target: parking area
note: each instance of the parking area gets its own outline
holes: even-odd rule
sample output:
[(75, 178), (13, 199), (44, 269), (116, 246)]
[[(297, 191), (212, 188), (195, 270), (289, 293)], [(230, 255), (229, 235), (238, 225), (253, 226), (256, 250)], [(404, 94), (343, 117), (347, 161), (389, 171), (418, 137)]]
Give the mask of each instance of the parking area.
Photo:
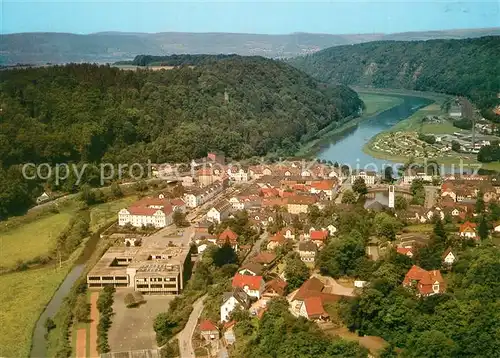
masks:
[(175, 296), (149, 295), (144, 295), (146, 302), (135, 308), (127, 308), (123, 300), (127, 293), (132, 292), (128, 289), (117, 289), (114, 297), (112, 325), (109, 331), (109, 344), (112, 352), (119, 352), (152, 349), (157, 348), (153, 327), (153, 323), (155, 318), (159, 313), (167, 311), (170, 303)]

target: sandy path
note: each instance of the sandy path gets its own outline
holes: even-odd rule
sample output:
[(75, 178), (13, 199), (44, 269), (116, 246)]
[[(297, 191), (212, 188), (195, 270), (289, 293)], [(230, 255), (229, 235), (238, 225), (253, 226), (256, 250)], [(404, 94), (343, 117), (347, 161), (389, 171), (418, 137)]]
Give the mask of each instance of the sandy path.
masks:
[(92, 292), (90, 297), (91, 305), (90, 320), (91, 318), (90, 327), (90, 353), (89, 357), (99, 357), (97, 350), (97, 327), (99, 320), (99, 315), (97, 307), (97, 301), (99, 294), (98, 292)]
[(86, 358), (86, 330), (87, 329), (83, 328), (77, 330), (76, 339), (76, 358)]

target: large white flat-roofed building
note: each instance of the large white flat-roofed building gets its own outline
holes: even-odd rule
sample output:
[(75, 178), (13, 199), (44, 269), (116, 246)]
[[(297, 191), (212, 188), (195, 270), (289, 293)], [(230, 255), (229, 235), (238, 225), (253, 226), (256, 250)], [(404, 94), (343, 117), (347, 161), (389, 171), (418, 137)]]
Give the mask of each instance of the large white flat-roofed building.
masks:
[(89, 288), (99, 288), (108, 285), (112, 285), (117, 288), (122, 287), (130, 287), (137, 291), (146, 294), (169, 294), (176, 295), (182, 292), (184, 285), (184, 270), (191, 265), (186, 265), (186, 260), (190, 260), (189, 249), (178, 247), (110, 247), (97, 263), (90, 271), (87, 276), (87, 283)]

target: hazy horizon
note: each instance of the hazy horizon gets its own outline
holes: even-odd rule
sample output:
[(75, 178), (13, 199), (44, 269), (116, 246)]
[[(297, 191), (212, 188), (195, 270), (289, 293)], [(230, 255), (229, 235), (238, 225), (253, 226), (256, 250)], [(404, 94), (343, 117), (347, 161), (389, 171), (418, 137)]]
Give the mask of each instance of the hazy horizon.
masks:
[(419, 1), (405, 2), (388, 1), (316, 2), (312, 3), (295, 1), (253, 2), (238, 0), (226, 2), (213, 2), (202, 0), (195, 2), (153, 1), (108, 1), (104, 3), (92, 1), (75, 2), (58, 2), (6, 0), (0, 8), (0, 15), (2, 19), (2, 34), (42, 32), (70, 33), (86, 35), (104, 32), (145, 33), (153, 34), (169, 32), (192, 33), (229, 33), (240, 34), (285, 35), (296, 33), (353, 35), (357, 34), (390, 33), (494, 28), (499, 26), (499, 4), (495, 1), (471, 1), (461, 2), (444, 0), (432, 2)]

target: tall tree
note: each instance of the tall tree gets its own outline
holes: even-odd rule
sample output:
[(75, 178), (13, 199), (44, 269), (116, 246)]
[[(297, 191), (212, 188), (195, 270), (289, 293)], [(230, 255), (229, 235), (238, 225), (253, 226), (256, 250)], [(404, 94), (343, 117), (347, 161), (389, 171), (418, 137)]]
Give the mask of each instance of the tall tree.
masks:
[(352, 186), (353, 191), (358, 193), (360, 195), (365, 195), (369, 192), (368, 191), (365, 181), (362, 177), (357, 177), (354, 182)]

